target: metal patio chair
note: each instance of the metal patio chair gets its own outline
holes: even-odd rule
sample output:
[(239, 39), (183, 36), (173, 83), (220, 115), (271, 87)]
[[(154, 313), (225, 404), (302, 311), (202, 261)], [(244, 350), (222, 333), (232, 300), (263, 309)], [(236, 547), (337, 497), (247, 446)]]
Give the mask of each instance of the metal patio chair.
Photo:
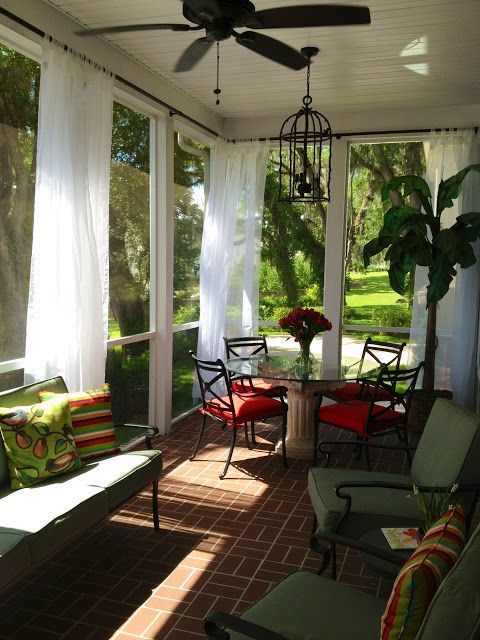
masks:
[[(397, 343), (373, 340), (369, 336), (365, 341), (358, 370), (357, 379), (351, 382), (347, 382), (343, 387), (336, 389), (325, 394), (330, 398), (340, 402), (346, 402), (360, 399), (365, 400), (369, 400), (373, 392), (373, 385), (376, 379), (370, 380), (362, 375), (365, 358), (375, 361), (379, 366), (383, 365), (395, 371), (399, 370), (401, 356), (406, 343)], [(389, 400), (388, 390), (377, 390), (377, 400)]]
[(232, 391), (230, 380), (222, 360), (210, 361), (200, 360), (190, 351), (192, 357), (194, 361), (202, 398), (202, 406), (201, 411), (203, 418), (196, 445), (189, 460), (193, 460), (198, 452), (208, 416), (221, 423), (223, 427), (230, 427), (232, 434), (231, 444), (227, 460), (223, 472), (219, 475), (220, 479), (224, 479), (232, 458), (238, 428), (244, 427), (246, 441), (249, 447), (247, 424), (263, 419), (282, 416), (282, 445), (283, 465), (287, 468), (286, 447), (286, 424), (287, 406), (282, 395), (279, 400), (270, 397), (261, 392), (254, 392), (250, 391), (244, 394)]
[[(318, 427), (321, 422), (355, 433), (357, 438), (357, 445), (360, 457), (362, 450), (362, 445), (372, 438), (386, 435), (390, 433), (396, 433), (400, 441), (408, 445), (407, 421), (413, 394), (419, 373), (425, 364), (421, 362), (417, 367), (405, 370), (396, 369), (392, 370), (383, 365), (372, 387), (369, 400), (353, 400), (347, 403), (341, 402), (320, 407), (315, 413), (314, 465), (316, 464), (318, 449)], [(365, 449), (368, 468), (371, 468), (369, 450)], [(410, 463), (410, 454), (407, 447), (406, 454)], [(329, 453), (323, 447), (323, 453), (326, 453), (328, 462)]]

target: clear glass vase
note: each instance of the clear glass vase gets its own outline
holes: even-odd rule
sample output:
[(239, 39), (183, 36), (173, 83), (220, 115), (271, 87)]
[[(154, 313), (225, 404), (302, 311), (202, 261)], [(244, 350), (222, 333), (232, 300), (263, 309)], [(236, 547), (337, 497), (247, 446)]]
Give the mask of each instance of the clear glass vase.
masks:
[(300, 348), (300, 352), (297, 358), (297, 362), (302, 365), (307, 366), (311, 365), (313, 358), (310, 350), (311, 346), (312, 339), (308, 340), (302, 340), (298, 339), (299, 344)]

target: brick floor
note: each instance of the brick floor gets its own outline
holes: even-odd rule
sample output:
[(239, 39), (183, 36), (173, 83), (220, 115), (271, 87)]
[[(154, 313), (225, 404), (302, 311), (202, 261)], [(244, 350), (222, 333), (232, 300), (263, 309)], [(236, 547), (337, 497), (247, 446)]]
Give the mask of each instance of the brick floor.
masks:
[[(261, 423), (257, 425), (257, 448), (249, 450), (240, 436), (227, 477), (222, 482), (218, 476), (224, 466), (230, 435), (212, 423), (206, 430), (205, 445), (193, 463), (187, 459), (199, 421), (196, 414), (176, 425), (170, 436), (157, 439), (157, 446), (164, 454), (164, 471), (160, 485), (159, 506), (162, 530), (156, 534), (152, 527), (150, 494), (148, 488), (133, 498), (97, 527), (80, 537), (2, 594), (0, 606), (0, 639), (131, 640), (137, 638), (163, 640), (185, 640), (203, 638), (202, 620), (211, 609), (241, 612), (287, 574), (299, 568), (315, 572), (320, 559), (307, 549), (313, 515), (307, 492), (307, 462), (291, 460), (288, 470), (284, 469), (272, 446), (278, 436), (278, 426)], [(339, 549), (339, 579), (380, 597), (386, 597), (392, 583), (369, 572), (356, 552)], [(405, 462), (397, 452), (372, 460), (375, 467), (382, 471), (403, 472)], [(342, 467), (363, 465), (352, 458), (351, 451), (340, 451), (332, 457), (331, 464)], [(325, 426), (323, 433), (331, 436), (334, 432)]]

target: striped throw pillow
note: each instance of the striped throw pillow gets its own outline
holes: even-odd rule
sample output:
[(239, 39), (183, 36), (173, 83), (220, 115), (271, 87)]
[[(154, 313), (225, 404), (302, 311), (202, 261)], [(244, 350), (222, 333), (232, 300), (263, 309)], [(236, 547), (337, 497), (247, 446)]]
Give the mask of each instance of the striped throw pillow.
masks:
[(41, 402), (58, 395), (67, 397), (71, 415), (77, 454), (83, 460), (119, 451), (116, 445), (114, 426), (111, 409), (111, 396), (109, 387), (106, 383), (102, 388), (63, 394), (57, 394), (47, 391), (40, 391), (39, 395)]
[(453, 566), (465, 546), (466, 532), (465, 518), (461, 506), (457, 505), (441, 517), (429, 530), (418, 547), (400, 571), (396, 579), (384, 613), (381, 620), (381, 640), (413, 640), (416, 635), (432, 599), (441, 582)]

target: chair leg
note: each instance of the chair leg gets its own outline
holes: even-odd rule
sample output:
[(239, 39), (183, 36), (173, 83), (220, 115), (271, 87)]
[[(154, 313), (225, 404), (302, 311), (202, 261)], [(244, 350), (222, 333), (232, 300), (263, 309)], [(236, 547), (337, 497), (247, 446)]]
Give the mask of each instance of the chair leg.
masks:
[(314, 421), (314, 448), (313, 453), (312, 466), (315, 467), (317, 463), (318, 455), (318, 422), (315, 414)]
[(159, 522), (158, 505), (158, 478), (152, 482), (152, 511), (154, 527), (155, 532), (160, 530)]
[(248, 427), (247, 423), (244, 423), (244, 433), (247, 446), (251, 451), (252, 447), (250, 444), (248, 433)]
[(191, 460), (193, 460), (198, 452), (198, 451), (203, 434), (205, 428), (206, 420), (206, 416), (207, 415), (203, 414), (203, 419), (196, 445), (194, 450), (189, 458)]
[(258, 445), (257, 444), (256, 438), (255, 435), (255, 425), (254, 421), (251, 421), (251, 439), (254, 446)]
[(365, 454), (368, 471), (370, 471), (372, 470), (370, 457), (370, 451), (368, 446), (363, 447), (363, 446), (361, 447), (365, 449)]
[(337, 576), (337, 560), (336, 547), (336, 543), (331, 543), (331, 549), (332, 569), (332, 576), (331, 576), (333, 580), (336, 580)]
[(317, 570), (317, 575), (321, 575), (328, 567), (332, 558), (332, 552), (331, 554), (332, 549), (330, 546), (329, 548), (324, 550), (322, 553), (322, 562), (320, 567), (318, 571)]
[(223, 473), (219, 475), (219, 479), (224, 479), (231, 461), (232, 456), (236, 440), (236, 428), (232, 426), (232, 437), (230, 449), (229, 453), (224, 469)]
[(286, 469), (288, 466), (286, 447), (286, 442), (287, 420), (287, 415), (285, 411), (284, 412), (282, 422), (282, 435), (281, 437), (282, 441), (282, 457), (283, 465)]
[(327, 544), (329, 545), (325, 547), (320, 544), (315, 536), (317, 522), (316, 515), (314, 518), (312, 536), (310, 540), (310, 549), (316, 553), (320, 554), (322, 558), (321, 564), (317, 572), (317, 575), (321, 575), (328, 567), (332, 558), (333, 543)]
[(358, 443), (356, 447), (355, 448), (355, 460), (360, 460), (361, 458), (363, 447), (362, 441), (360, 436), (357, 435), (357, 439)]
[(406, 451), (406, 456), (409, 467), (410, 469), (412, 465), (412, 457), (411, 452), (409, 448), (409, 442), (408, 427), (404, 427), (404, 433), (403, 435), (405, 444), (407, 448)]

